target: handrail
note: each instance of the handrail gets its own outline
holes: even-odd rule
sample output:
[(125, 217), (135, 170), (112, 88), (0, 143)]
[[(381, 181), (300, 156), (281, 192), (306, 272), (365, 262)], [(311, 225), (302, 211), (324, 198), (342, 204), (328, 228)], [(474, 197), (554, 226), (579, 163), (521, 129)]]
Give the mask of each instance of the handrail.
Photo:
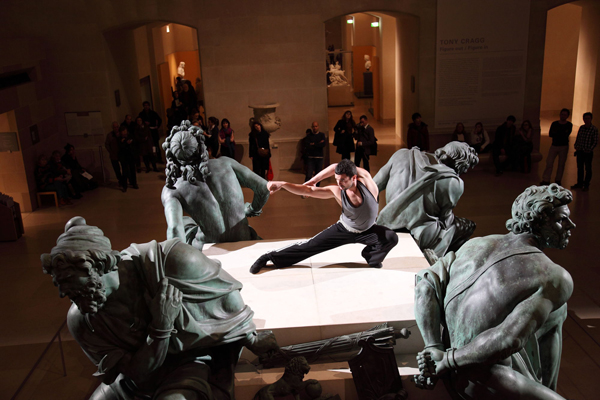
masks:
[(40, 356), (23, 381), (10, 400), (15, 400), (20, 392), (23, 388), (33, 373), (36, 368), (48, 351), (55, 340), (58, 338), (59, 347), (60, 351), (63, 368), (63, 376), (67, 376), (66, 367), (62, 345), (62, 341), (60, 333), (66, 324), (66, 319), (61, 325), (56, 333), (52, 338), (45, 349)]

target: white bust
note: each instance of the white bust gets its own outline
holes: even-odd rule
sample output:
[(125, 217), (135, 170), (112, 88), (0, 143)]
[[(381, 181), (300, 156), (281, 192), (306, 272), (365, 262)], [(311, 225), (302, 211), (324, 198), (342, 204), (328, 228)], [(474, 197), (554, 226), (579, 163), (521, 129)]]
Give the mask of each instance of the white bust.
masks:
[(369, 71), (371, 67), (371, 65), (370, 56), (365, 54), (364, 57), (365, 63), (365, 67), (367, 71)]
[(183, 78), (185, 75), (185, 62), (180, 62), (179, 66), (177, 71), (179, 76)]

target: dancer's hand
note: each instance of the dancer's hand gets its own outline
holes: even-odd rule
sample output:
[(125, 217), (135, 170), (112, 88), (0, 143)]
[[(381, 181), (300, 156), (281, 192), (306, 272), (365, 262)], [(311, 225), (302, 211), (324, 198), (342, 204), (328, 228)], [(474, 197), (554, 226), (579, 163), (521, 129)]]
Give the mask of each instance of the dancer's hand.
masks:
[(285, 183), (286, 182), (278, 181), (271, 181), (267, 183), (267, 187), (270, 192), (271, 195), (278, 191), (282, 188)]

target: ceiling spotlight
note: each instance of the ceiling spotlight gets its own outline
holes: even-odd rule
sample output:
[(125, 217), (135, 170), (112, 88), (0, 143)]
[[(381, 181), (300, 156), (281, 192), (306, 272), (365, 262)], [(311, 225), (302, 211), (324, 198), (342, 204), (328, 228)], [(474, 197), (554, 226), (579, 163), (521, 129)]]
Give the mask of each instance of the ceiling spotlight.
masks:
[(170, 31), (170, 27), (168, 24), (166, 27), (166, 32), (169, 33)]

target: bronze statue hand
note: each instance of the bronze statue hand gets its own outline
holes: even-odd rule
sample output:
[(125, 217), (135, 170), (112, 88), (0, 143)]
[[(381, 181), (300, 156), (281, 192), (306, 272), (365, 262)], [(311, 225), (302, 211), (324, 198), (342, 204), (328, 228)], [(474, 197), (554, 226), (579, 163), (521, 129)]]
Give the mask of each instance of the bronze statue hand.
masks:
[(259, 356), (267, 356), (274, 352), (279, 352), (279, 346), (275, 337), (275, 336), (271, 330), (267, 330), (263, 331), (258, 331), (254, 337), (252, 343), (247, 344), (246, 347), (255, 354)]
[(245, 216), (249, 218), (250, 217), (258, 216), (261, 215), (262, 211), (262, 210), (255, 211), (253, 208), (251, 203), (247, 202), (245, 204)]
[(150, 305), (150, 310), (152, 317), (152, 326), (157, 329), (162, 330), (166, 330), (173, 329), (175, 319), (181, 311), (183, 294), (180, 290), (169, 284), (167, 278), (163, 278), (160, 283), (158, 291)]

